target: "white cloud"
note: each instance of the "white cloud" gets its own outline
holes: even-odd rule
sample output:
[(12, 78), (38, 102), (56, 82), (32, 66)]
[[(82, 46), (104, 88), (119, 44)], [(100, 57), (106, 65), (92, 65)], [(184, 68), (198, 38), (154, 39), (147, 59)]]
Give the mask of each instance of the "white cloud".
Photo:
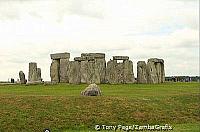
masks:
[(25, 1), (17, 0), (15, 1), (11, 0), (9, 1), (0, 1), (0, 57), (0, 70), (0, 80), (6, 80), (11, 77), (18, 78), (18, 70), (24, 70), (27, 76), (28, 67), (28, 63), (32, 61), (38, 62), (38, 66), (42, 68), (42, 75), (45, 80), (49, 80), (50, 53), (61, 52), (71, 52), (71, 61), (75, 56), (79, 56), (83, 52), (102, 52), (106, 53), (106, 59), (112, 58), (112, 55), (128, 55), (134, 62), (134, 71), (136, 76), (136, 64), (138, 60), (146, 60), (151, 57), (165, 58), (167, 75), (198, 75), (198, 61), (199, 23), (199, 16), (198, 1), (187, 2), (186, 0), (154, 0), (150, 1), (144, 0), (95, 0), (97, 1), (89, 0), (53, 0), (49, 1), (45, 0), (40, 1), (36, 0)]

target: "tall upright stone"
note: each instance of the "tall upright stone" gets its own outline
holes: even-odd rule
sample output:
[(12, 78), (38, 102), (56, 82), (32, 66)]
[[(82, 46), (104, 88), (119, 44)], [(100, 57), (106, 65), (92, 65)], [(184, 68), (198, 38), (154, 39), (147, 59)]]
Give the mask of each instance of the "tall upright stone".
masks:
[(88, 63), (87, 78), (87, 83), (90, 84), (97, 82), (95, 83), (99, 84), (100, 82), (100, 77), (97, 75), (95, 75), (95, 60), (89, 60)]
[(111, 60), (107, 62), (106, 75), (106, 82), (112, 84), (114, 84), (118, 83), (117, 74), (116, 69), (117, 65), (117, 61), (115, 60)]
[(135, 81), (135, 79), (133, 69), (133, 62), (129, 60), (124, 60), (123, 64), (124, 62), (124, 83), (134, 83)]
[(60, 82), (68, 83), (69, 81), (68, 73), (69, 71), (69, 59), (60, 59), (60, 72), (59, 70), (60, 74)]
[(37, 81), (42, 81), (41, 74), (41, 68), (37, 68)]
[(164, 65), (164, 60), (162, 59), (154, 58), (150, 58), (152, 59), (148, 59), (147, 66), (147, 79), (148, 83), (163, 83), (165, 79), (164, 80), (165, 76)]
[(26, 82), (25, 75), (23, 71), (20, 71), (19, 73), (20, 83), (22, 84), (26, 84)]
[(31, 82), (37, 81), (37, 76), (38, 78), (37, 73), (37, 63), (33, 62), (29, 63), (29, 68), (28, 77), (28, 81)]
[(60, 71), (59, 73), (60, 65), (60, 60), (56, 59), (58, 60), (52, 60), (52, 62), (50, 68), (50, 72), (51, 82), (60, 82)]
[(80, 69), (81, 79), (81, 83), (88, 83), (88, 61), (86, 60), (84, 60), (80, 62)]
[(76, 61), (70, 61), (69, 64), (69, 83), (74, 84), (80, 84), (81, 83), (80, 68), (80, 62)]
[(147, 83), (147, 72), (146, 65), (145, 61), (138, 61), (137, 64), (137, 83)]
[(95, 72), (96, 76), (100, 77), (98, 78), (100, 79), (96, 81), (97, 84), (99, 80), (99, 83), (105, 83), (106, 69), (106, 64), (105, 57), (103, 58), (95, 59)]

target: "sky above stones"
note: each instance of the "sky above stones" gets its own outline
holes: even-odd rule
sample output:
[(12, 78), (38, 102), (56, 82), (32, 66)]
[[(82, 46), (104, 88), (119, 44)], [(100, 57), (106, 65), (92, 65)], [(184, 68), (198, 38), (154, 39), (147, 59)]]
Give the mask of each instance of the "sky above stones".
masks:
[(106, 54), (107, 61), (115, 55), (128, 55), (133, 62), (134, 66), (134, 73), (136, 78), (136, 73), (137, 61), (141, 60), (145, 61), (149, 58), (156, 57), (165, 59), (165, 71), (167, 76), (176, 75), (199, 75), (199, 1), (197, 0), (0, 0), (0, 81), (6, 81), (12, 77), (17, 80), (19, 71), (23, 70), (28, 77), (28, 62), (37, 62), (42, 71), (42, 78), (45, 80), (50, 80), (50, 72), (49, 68), (51, 62), (50, 53), (65, 52), (71, 53), (71, 60), (76, 57), (85, 52), (102, 52)]

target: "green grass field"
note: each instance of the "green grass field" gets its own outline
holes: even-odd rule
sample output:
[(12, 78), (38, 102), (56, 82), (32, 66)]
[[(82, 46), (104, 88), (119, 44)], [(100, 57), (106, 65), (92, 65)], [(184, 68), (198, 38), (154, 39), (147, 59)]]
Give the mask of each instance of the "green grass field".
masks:
[(0, 85), (0, 132), (10, 132), (14, 131), (18, 132), (41, 131), (48, 127), (51, 131), (95, 131), (94, 127), (96, 124), (103, 125), (132, 125), (136, 124), (141, 125), (148, 125), (146, 124), (154, 125), (158, 124), (162, 125), (169, 124), (173, 127), (173, 131), (178, 132), (183, 132), (188, 131), (195, 132), (199, 132), (199, 126), (200, 120), (199, 111), (200, 87), (199, 83), (166, 83), (162, 84), (135, 84), (113, 85), (104, 84), (99, 85), (104, 95), (97, 97), (86, 97), (80, 96), (80, 92), (87, 86), (86, 84), (78, 85), (61, 84), (55, 85)]

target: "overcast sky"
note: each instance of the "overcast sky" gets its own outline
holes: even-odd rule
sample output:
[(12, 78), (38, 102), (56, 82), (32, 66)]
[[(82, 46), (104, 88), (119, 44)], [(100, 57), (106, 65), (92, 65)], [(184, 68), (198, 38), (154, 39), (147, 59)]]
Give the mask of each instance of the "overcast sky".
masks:
[(71, 60), (77, 56), (84, 52), (102, 52), (106, 54), (107, 61), (115, 55), (128, 55), (133, 62), (134, 66), (134, 73), (136, 78), (136, 73), (137, 61), (142, 60), (147, 61), (148, 58), (156, 57), (165, 59), (165, 71), (167, 76), (176, 75), (199, 75), (199, 0), (0, 0), (0, 80), (6, 81), (12, 77), (17, 80), (19, 71), (23, 70), (28, 77), (28, 62), (37, 62), (42, 71), (42, 78), (45, 80), (50, 80), (50, 53), (65, 52), (71, 53)]

